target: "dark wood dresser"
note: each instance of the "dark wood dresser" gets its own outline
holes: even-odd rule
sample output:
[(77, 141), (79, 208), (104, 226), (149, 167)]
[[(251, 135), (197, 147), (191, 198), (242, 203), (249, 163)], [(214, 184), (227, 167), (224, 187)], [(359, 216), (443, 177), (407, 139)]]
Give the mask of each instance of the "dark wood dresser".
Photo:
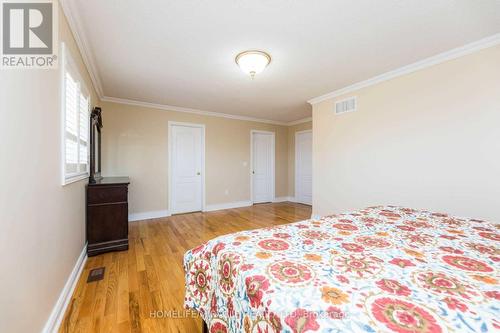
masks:
[(92, 256), (106, 252), (124, 250), (128, 250), (128, 186), (130, 182), (128, 177), (105, 177), (98, 180), (94, 183), (88, 183), (87, 188), (86, 199), (87, 203), (86, 207), (86, 227), (87, 249), (87, 255)]

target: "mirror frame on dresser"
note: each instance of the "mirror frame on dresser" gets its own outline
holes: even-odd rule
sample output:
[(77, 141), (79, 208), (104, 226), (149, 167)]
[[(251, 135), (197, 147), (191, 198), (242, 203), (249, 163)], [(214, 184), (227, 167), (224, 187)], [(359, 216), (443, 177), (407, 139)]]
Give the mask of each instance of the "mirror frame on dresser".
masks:
[(128, 238), (128, 186), (130, 182), (128, 177), (102, 177), (101, 172), (101, 132), (103, 126), (102, 119), (102, 111), (100, 107), (95, 107), (90, 114), (90, 167), (89, 182), (86, 187), (86, 227), (87, 255), (92, 256), (112, 251), (116, 251), (127, 250), (129, 245)]
[(101, 130), (103, 126), (102, 121), (102, 111), (100, 107), (95, 107), (92, 111), (90, 115), (90, 168), (89, 183), (94, 183), (102, 178), (101, 173)]

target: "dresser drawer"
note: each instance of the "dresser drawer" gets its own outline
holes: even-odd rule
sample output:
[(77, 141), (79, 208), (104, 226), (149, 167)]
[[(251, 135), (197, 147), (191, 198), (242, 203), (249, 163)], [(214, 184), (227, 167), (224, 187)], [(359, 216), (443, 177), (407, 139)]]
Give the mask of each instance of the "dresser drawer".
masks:
[(96, 204), (114, 203), (121, 202), (127, 202), (127, 186), (98, 186), (96, 187), (89, 187), (87, 193), (88, 197), (87, 199), (89, 205)]
[(90, 227), (87, 231), (87, 239), (90, 244), (100, 243), (124, 239), (128, 239), (128, 206), (125, 202), (120, 204), (90, 206), (87, 212), (88, 219), (91, 223)]

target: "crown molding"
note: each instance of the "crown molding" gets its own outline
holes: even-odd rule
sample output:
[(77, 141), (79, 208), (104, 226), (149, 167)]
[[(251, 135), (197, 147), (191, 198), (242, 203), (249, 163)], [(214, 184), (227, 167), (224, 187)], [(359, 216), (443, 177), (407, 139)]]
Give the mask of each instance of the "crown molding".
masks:
[(286, 123), (287, 126), (291, 126), (304, 123), (312, 121), (312, 117), (308, 117), (301, 119), (294, 121), (293, 121)]
[(102, 83), (97, 68), (96, 63), (85, 33), (75, 7), (74, 0), (59, 0), (67, 21), (83, 60), (99, 98), (102, 101), (153, 108), (157, 109), (195, 114), (232, 119), (257, 122), (285, 126), (290, 126), (310, 121), (313, 119), (310, 117), (289, 122), (285, 122), (259, 118), (246, 116), (241, 116), (189, 108), (162, 104), (152, 103), (106, 96), (104, 95)]
[(272, 124), (284, 126), (291, 126), (305, 122), (312, 121), (311, 117), (289, 122), (284, 122), (266, 119), (228, 114), (175, 106), (160, 104), (139, 101), (128, 99), (117, 98), (104, 95), (102, 83), (97, 68), (96, 63), (85, 33), (75, 7), (74, 0), (59, 0), (64, 13), (68, 22), (69, 26), (88, 72), (100, 100), (103, 101), (139, 106), (164, 110), (188, 113), (232, 119)]
[(83, 28), (78, 16), (76, 13), (77, 11), (74, 5), (74, 0), (59, 0), (60, 3), (67, 20), (69, 26), (88, 72), (99, 99), (102, 99), (103, 93), (102, 83), (98, 72), (96, 64)]
[(323, 95), (308, 100), (309, 104), (313, 105), (326, 100), (364, 88), (404, 75), (423, 69), (451, 60), (488, 48), (495, 46), (500, 44), (500, 33), (493, 35), (465, 45), (436, 55), (408, 65), (399, 68), (374, 77), (345, 87)]
[(304, 122), (311, 121), (311, 117), (298, 120), (290, 122), (284, 122), (253, 117), (236, 115), (202, 110), (190, 108), (169, 105), (163, 104), (152, 103), (128, 99), (112, 97), (108, 96), (103, 96), (100, 101), (107, 102), (111, 102), (121, 104), (150, 108), (162, 110), (194, 114), (239, 120), (248, 121), (278, 125), (285, 126), (289, 126), (297, 124)]
[[(289, 122), (283, 122), (265, 119), (214, 112), (182, 107), (137, 101), (136, 100), (126, 99), (104, 96), (101, 80), (97, 70), (97, 67), (87, 39), (78, 16), (74, 14), (76, 12), (73, 0), (58, 0), (62, 8), (81, 54), (83, 60), (99, 98), (103, 101), (113, 102), (123, 104), (140, 106), (164, 110), (181, 112), (232, 119), (250, 121), (286, 126), (290, 126), (311, 121), (313, 117), (309, 117)], [(482, 39), (405, 66), (399, 68), (374, 77), (308, 100), (309, 104), (313, 105), (326, 100), (364, 88), (410, 73), (470, 54), (486, 48), (492, 47), (500, 44), (500, 33)]]

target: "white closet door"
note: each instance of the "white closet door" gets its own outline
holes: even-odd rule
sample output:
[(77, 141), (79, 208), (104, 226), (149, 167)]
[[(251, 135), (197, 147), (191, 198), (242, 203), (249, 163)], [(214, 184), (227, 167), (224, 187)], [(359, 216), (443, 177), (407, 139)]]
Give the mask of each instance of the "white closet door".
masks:
[(268, 133), (254, 132), (252, 135), (252, 149), (253, 169), (252, 173), (253, 189), (253, 202), (256, 203), (271, 202), (274, 198), (274, 188), (273, 184), (274, 180), (274, 133)]
[(201, 211), (203, 207), (203, 185), (201, 172), (203, 167), (203, 128), (199, 127), (179, 125), (172, 125), (171, 128), (171, 158), (172, 176), (171, 195), (172, 213), (183, 213), (197, 211)]
[(296, 133), (295, 155), (296, 165), (296, 176), (295, 191), (296, 201), (302, 203), (312, 205), (312, 131), (307, 131), (305, 132), (300, 132)]

